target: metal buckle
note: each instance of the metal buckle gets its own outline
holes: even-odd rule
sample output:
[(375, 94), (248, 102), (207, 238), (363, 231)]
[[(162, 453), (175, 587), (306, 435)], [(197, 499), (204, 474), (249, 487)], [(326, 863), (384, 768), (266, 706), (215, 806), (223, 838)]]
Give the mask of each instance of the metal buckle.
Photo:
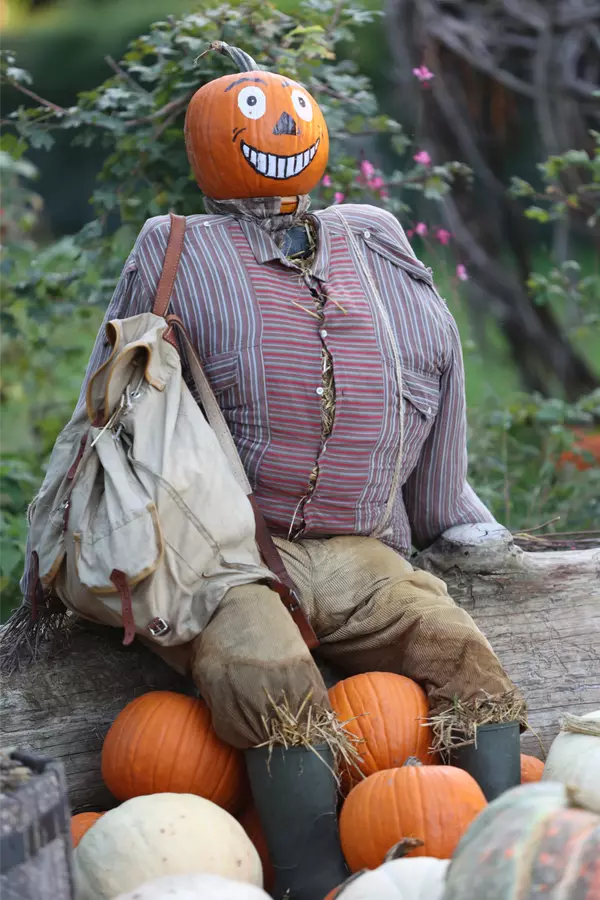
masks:
[(160, 617), (155, 617), (148, 625), (148, 630), (153, 637), (161, 637), (170, 631), (170, 626), (165, 620)]

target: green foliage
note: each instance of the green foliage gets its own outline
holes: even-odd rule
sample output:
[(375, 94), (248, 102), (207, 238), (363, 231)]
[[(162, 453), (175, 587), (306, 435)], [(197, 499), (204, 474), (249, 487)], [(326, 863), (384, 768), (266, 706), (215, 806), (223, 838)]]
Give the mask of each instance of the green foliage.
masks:
[(524, 530), (552, 521), (551, 531), (580, 531), (597, 528), (600, 521), (600, 466), (596, 466), (584, 471), (577, 470), (572, 464), (559, 462), (562, 454), (573, 449), (576, 427), (596, 427), (600, 416), (600, 390), (574, 404), (568, 404), (561, 400), (518, 394), (508, 403), (500, 404), (494, 396), (477, 409), (470, 422), (469, 455), (470, 477), (479, 494), (499, 520), (512, 530)]
[[(96, 89), (80, 93), (77, 105), (66, 110), (50, 104), (20, 109), (15, 119), (20, 135), (34, 146), (49, 146), (56, 129), (73, 129), (76, 143), (84, 147), (100, 140), (109, 154), (92, 201), (100, 219), (118, 211), (121, 221), (139, 228), (146, 217), (165, 213), (172, 207), (183, 213), (198, 212), (200, 197), (189, 170), (182, 133), (184, 111), (193, 93), (204, 83), (233, 70), (231, 62), (215, 53), (203, 54), (209, 42), (221, 39), (249, 50), (262, 68), (275, 70), (305, 84), (322, 107), (331, 136), (331, 188), (314, 197), (317, 203), (328, 203), (337, 191), (350, 200), (367, 199), (373, 194), (366, 183), (356, 179), (356, 148), (368, 135), (386, 139), (404, 153), (403, 166), (387, 175), (377, 193), (377, 199), (399, 215), (408, 209), (404, 201), (405, 190), (419, 191), (432, 201), (439, 201), (458, 177), (469, 174), (467, 168), (455, 162), (429, 169), (416, 165), (407, 151), (409, 144), (399, 124), (380, 112), (370, 83), (349, 60), (336, 60), (335, 46), (352, 40), (355, 30), (379, 14), (351, 3), (341, 5), (335, 0), (304, 0), (293, 18), (271, 4), (253, 0), (234, 5), (216, 5), (210, 0), (204, 0), (196, 13), (155, 23), (148, 33), (133, 41), (119, 65), (120, 71)], [(2, 74), (4, 81), (18, 87), (11, 75), (15, 60), (4, 59)]]

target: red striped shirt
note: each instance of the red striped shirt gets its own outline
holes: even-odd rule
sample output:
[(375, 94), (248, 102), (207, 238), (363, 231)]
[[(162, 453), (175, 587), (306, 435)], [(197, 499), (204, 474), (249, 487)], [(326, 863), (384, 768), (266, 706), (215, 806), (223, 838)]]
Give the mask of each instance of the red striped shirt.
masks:
[[(400, 403), (404, 410), (404, 442), (399, 492), (382, 539), (406, 555), (412, 544), (425, 546), (452, 525), (494, 520), (466, 482), (467, 464), (464, 378), (460, 342), (455, 322), (433, 285), (431, 274), (416, 258), (396, 218), (371, 206), (346, 205), (315, 213), (319, 236), (317, 254), (307, 281), (255, 221), (230, 215), (189, 216), (185, 243), (171, 308), (187, 325), (234, 438), (260, 506), (273, 533), (285, 535), (303, 525), (303, 537), (373, 533), (384, 515), (400, 447)], [(168, 216), (147, 221), (124, 268), (104, 321), (151, 310), (168, 238)], [(335, 426), (324, 447), (321, 438), (322, 341), (326, 343), (333, 362), (336, 396)], [(357, 240), (392, 325), (392, 334), (385, 328), (338, 215), (340, 209)], [(93, 352), (79, 402), (84, 398), (87, 378), (108, 356), (102, 328)], [(325, 292), (324, 321), (315, 318), (311, 285)], [(316, 461), (319, 467), (318, 481), (308, 503), (302, 503)], [(402, 381), (398, 383), (391, 340), (395, 340), (401, 361)]]

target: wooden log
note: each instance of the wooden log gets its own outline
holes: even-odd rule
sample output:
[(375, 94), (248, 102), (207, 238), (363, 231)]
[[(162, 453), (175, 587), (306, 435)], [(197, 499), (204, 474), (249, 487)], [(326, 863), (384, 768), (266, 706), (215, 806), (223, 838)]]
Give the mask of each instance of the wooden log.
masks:
[(138, 642), (128, 648), (121, 646), (122, 634), (116, 629), (86, 625), (73, 629), (67, 652), (50, 659), (43, 659), (5, 679), (0, 701), (0, 731), (2, 748), (17, 747), (35, 751), (63, 762), (67, 776), (70, 800), (74, 812), (109, 809), (116, 803), (103, 784), (100, 769), (100, 752), (105, 735), (118, 712), (132, 699), (150, 690), (173, 690), (192, 694), (194, 686)]
[[(584, 713), (600, 707), (600, 548), (574, 551), (527, 553), (516, 546), (509, 532), (497, 525), (454, 527), (416, 559), (417, 564), (445, 580), (454, 599), (471, 614), (494, 647), (507, 671), (527, 696), (530, 709), (530, 722), (547, 748), (557, 731), (560, 714), (570, 711)], [(68, 654), (44, 660), (5, 679), (0, 700), (0, 738), (3, 746), (19, 746), (63, 760), (69, 781), (71, 802), (75, 810), (109, 808), (114, 802), (103, 785), (100, 773), (100, 751), (103, 738), (116, 714), (133, 698), (149, 690), (165, 689), (193, 693), (193, 685), (141, 645), (123, 648), (118, 630), (87, 626), (74, 629)], [(531, 734), (522, 737), (523, 750), (543, 757), (538, 740)], [(327, 682), (335, 682), (335, 673), (323, 671)]]
[(558, 730), (559, 718), (563, 713), (576, 710), (580, 715), (600, 708), (600, 549), (525, 552), (516, 545), (510, 533), (500, 525), (456, 526), (446, 532), (432, 547), (417, 557), (416, 564), (444, 580), (456, 602), (470, 614), (490, 642), (510, 676), (523, 691), (529, 705), (529, 721), (540, 740), (531, 733), (522, 736), (523, 751), (543, 758), (539, 740), (547, 749)]

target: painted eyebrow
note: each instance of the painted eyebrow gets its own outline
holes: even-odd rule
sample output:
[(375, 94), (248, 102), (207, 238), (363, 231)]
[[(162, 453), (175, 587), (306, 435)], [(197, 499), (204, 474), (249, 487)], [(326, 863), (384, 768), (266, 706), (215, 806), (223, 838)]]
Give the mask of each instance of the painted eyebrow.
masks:
[(262, 79), (258, 78), (248, 78), (244, 77), (237, 80), (231, 84), (226, 88), (224, 92), (227, 92), (242, 83), (248, 82), (253, 83), (260, 83), (265, 85), (268, 83)]

